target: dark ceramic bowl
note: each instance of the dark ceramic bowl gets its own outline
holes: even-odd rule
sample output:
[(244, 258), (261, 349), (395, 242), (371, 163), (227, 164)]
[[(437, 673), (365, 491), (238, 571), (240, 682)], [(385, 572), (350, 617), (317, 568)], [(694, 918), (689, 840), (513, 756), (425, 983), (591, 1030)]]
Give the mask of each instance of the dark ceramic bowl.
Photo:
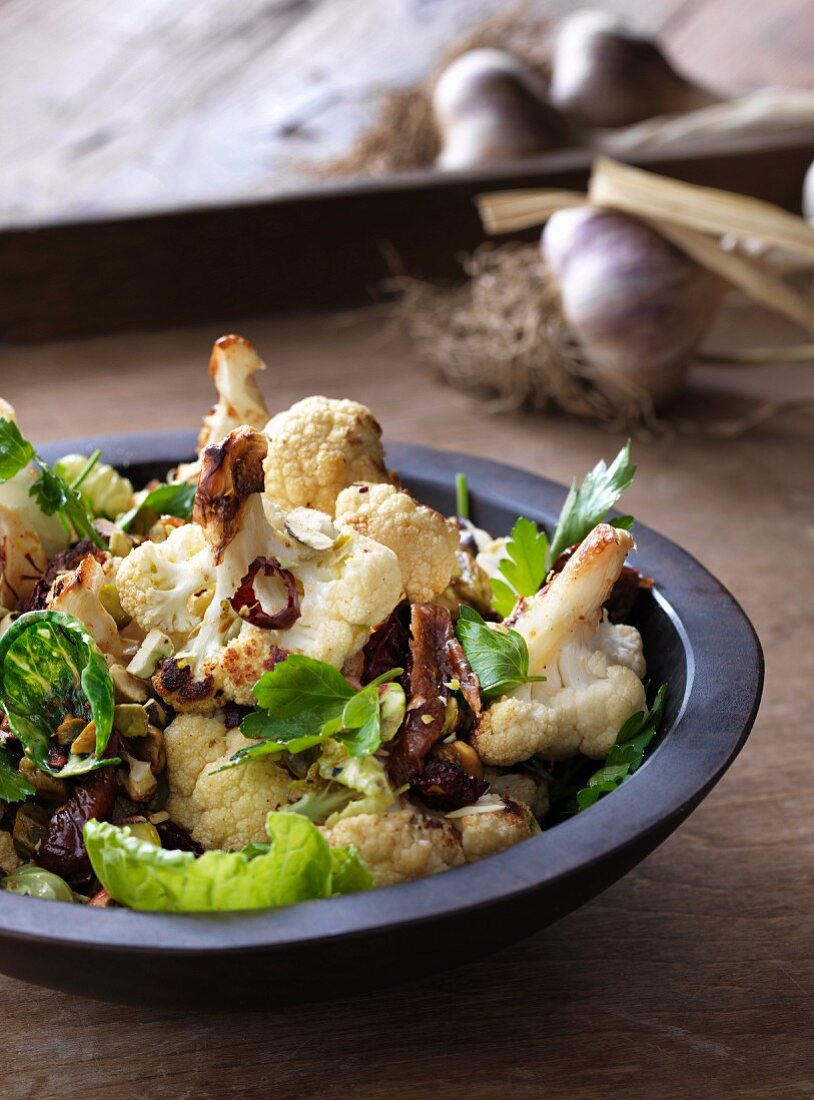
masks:
[[(317, 999), (330, 990), (352, 991), (376, 987), (470, 960), (513, 942), (558, 919), (614, 882), (662, 842), (702, 800), (738, 754), (753, 724), (761, 695), (763, 668), (761, 648), (749, 621), (729, 593), (685, 551), (657, 534), (637, 524), (638, 563), (656, 582), (656, 590), (638, 599), (637, 616), (653, 681), (670, 683), (663, 737), (642, 768), (615, 792), (586, 811), (498, 856), (427, 879), (353, 896), (261, 913), (182, 916), (105, 910), (41, 902), (0, 892), (0, 970), (21, 979), (102, 999), (191, 1008), (217, 1004), (237, 1008)], [(525, 472), (479, 459), (398, 444), (388, 448), (389, 461), (419, 498), (447, 512), (454, 511), (454, 473), (468, 474), (475, 522), (496, 533), (506, 533), (519, 513), (551, 525), (563, 500), (564, 488)], [(105, 459), (127, 468), (136, 484), (160, 475), (194, 450), (191, 433), (77, 441), (44, 449), (47, 457), (100, 445)]]

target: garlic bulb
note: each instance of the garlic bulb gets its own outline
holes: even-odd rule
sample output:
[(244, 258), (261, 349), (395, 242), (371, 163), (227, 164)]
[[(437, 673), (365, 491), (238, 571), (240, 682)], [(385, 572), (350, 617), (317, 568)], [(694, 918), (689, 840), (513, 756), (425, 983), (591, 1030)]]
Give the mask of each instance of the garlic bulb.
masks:
[(814, 225), (814, 162), (809, 167), (804, 178), (802, 197), (802, 212), (804, 217)]
[(578, 208), (558, 211), (548, 221), (541, 239), (542, 257), (558, 283), (564, 317), (605, 389), (648, 394), (655, 403), (663, 402), (679, 392), (698, 349), (716, 315), (725, 285), (644, 223), (628, 215), (609, 210)]
[(546, 102), (544, 89), (529, 70), (509, 54), (496, 49), (482, 48), (464, 53), (451, 63), (440, 76), (433, 91), (432, 104), (435, 121), (441, 137), (442, 148), (436, 163), (442, 169), (460, 169), (520, 159), (566, 143), (566, 128), (560, 115)]
[(565, 18), (558, 28), (553, 45), (552, 72), (548, 95), (550, 102), (584, 125), (599, 127), (623, 127), (660, 115), (686, 112), (721, 101), (721, 97), (692, 83), (676, 72), (656, 41), (637, 34), (620, 21), (604, 12), (584, 10)]

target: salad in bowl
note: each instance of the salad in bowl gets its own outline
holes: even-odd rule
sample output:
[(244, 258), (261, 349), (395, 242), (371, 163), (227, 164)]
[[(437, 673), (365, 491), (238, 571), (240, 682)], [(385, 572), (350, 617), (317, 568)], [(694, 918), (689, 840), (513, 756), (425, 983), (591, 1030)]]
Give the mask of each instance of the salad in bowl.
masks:
[(353, 401), (314, 396), (271, 416), (255, 378), (264, 365), (248, 340), (231, 334), (215, 342), (210, 365), (218, 400), (204, 419), (196, 457), (139, 490), (96, 454), (66, 456), (49, 466), (25, 437), (9, 404), (0, 405), (0, 889), (88, 906), (176, 912), (262, 909), (406, 882), (490, 857), (591, 806), (639, 767), (658, 733), (665, 688), (647, 684), (641, 635), (629, 620), (639, 592), (653, 583), (625, 563), (633, 544), (632, 517), (607, 518), (635, 474), (628, 446), (573, 485), (551, 532), (520, 516), (509, 535), (497, 538), (470, 522), (466, 478), (457, 478), (457, 515), (447, 517), (410, 495), (388, 464), (372, 411)]

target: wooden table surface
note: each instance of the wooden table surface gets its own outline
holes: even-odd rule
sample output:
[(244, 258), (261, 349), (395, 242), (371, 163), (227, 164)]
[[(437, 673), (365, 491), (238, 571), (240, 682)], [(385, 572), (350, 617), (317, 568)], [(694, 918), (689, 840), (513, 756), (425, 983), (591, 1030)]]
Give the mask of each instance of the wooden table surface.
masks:
[[(216, 991), (201, 1014), (180, 1014), (97, 1004), (0, 978), (0, 1090), (7, 1097), (322, 1097), (381, 1100), (442, 1095), (453, 1097), (811, 1097), (814, 1093), (814, 815), (812, 811), (814, 682), (811, 637), (814, 537), (814, 462), (811, 414), (797, 412), (733, 442), (681, 437), (636, 442), (639, 475), (626, 503), (640, 519), (685, 545), (734, 591), (757, 627), (767, 655), (766, 691), (754, 733), (733, 769), (689, 821), (641, 866), (590, 904), (518, 946), (434, 979), (321, 1007), (271, 1006), (263, 1015), (228, 1014)], [(428, 71), (448, 37), (502, 6), (497, 0), (380, 0), (248, 0), (243, 4), (157, 0), (131, 5), (88, 0), (0, 0), (0, 157), (0, 219), (11, 222), (63, 213), (261, 193), (295, 178), (305, 158), (336, 153), (369, 116), (384, 85), (414, 80)], [(486, 416), (470, 397), (449, 390), (416, 363), (380, 313), (273, 322), (220, 318), (201, 328), (0, 351), (0, 393), (15, 403), (25, 431), (39, 441), (88, 433), (193, 427), (212, 399), (206, 369), (209, 343), (223, 331), (246, 331), (270, 364), (263, 387), (274, 410), (314, 392), (351, 396), (372, 405), (389, 437), (478, 453), (564, 481), (615, 452), (621, 440), (584, 424), (521, 415)], [(646, 5), (616, 0), (605, 5), (664, 32), (675, 52), (693, 72), (726, 86), (812, 82), (812, 0), (654, 0)], [(686, 412), (723, 408), (734, 387), (764, 397), (812, 392), (811, 368), (699, 375)], [(789, 336), (772, 322), (743, 309), (731, 312), (718, 341), (765, 343)], [(284, 140), (286, 125), (300, 113), (309, 123)], [(541, 0), (540, 10), (564, 11), (567, 0)]]
[[(578, 912), (511, 949), (437, 978), (321, 1007), (273, 1007), (261, 1015), (227, 1015), (215, 990), (204, 1014), (179, 1014), (96, 1004), (0, 978), (4, 1093), (11, 1096), (156, 1097), (406, 1097), (587, 1097), (810, 1096), (814, 1090), (810, 1048), (814, 1032), (814, 857), (811, 622), (814, 538), (814, 471), (811, 414), (796, 413), (733, 442), (680, 438), (636, 443), (639, 472), (625, 506), (698, 556), (740, 598), (768, 653), (766, 695), (752, 738), (723, 782), (683, 827), (634, 872)], [(39, 440), (84, 433), (193, 426), (211, 398), (206, 368), (209, 342), (222, 331), (245, 330), (269, 362), (263, 387), (273, 410), (315, 391), (353, 397), (373, 406), (389, 437), (464, 450), (513, 463), (564, 481), (617, 449), (620, 439), (583, 424), (519, 415), (485, 416), (471, 397), (449, 390), (416, 363), (380, 313), (306, 320), (223, 324), (167, 333), (0, 350), (1, 391), (16, 404), (24, 430)], [(742, 384), (759, 394), (804, 392), (810, 368), (753, 372)], [(732, 312), (721, 340), (777, 340), (773, 325), (744, 310)], [(731, 373), (704, 371), (688, 403), (689, 412), (706, 410), (734, 380)]]
[[(295, 187), (320, 185), (314, 170), (346, 152), (354, 137), (373, 120), (386, 90), (418, 83), (434, 70), (448, 46), (488, 16), (516, 7), (515, 0), (243, 0), (239, 4), (213, 0), (144, 0), (112, 4), (103, 0), (0, 0), (0, 164), (0, 226), (106, 213), (251, 198)], [(646, 32), (660, 33), (677, 62), (694, 78), (727, 92), (769, 84), (810, 86), (814, 45), (814, 7), (809, 0), (597, 0), (592, 4), (618, 14)], [(573, 8), (571, 0), (523, 0), (528, 9), (553, 18)]]

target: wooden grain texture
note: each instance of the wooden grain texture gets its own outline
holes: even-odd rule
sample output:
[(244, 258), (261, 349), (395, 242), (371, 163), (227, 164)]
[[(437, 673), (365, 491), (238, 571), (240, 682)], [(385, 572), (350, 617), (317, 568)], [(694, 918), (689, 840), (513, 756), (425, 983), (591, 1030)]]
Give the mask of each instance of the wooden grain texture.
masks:
[[(105, 219), (0, 232), (0, 340), (27, 342), (194, 323), (235, 310), (249, 316), (343, 308), (367, 304), (387, 294), (386, 286), (395, 273), (431, 279), (461, 279), (461, 257), (488, 239), (476, 211), (475, 195), (499, 188), (545, 185), (565, 189), (586, 188), (592, 161), (587, 151), (553, 152), (524, 165), (455, 174), (424, 173), (341, 185), (224, 208), (218, 206), (121, 219)], [(726, 142), (713, 155), (641, 154), (635, 160), (641, 167), (682, 180), (747, 193), (798, 212), (802, 177), (814, 157), (814, 133), (809, 141), (789, 145), (782, 137), (774, 150), (764, 139)]]
[[(735, 442), (669, 438), (635, 445), (640, 471), (627, 503), (636, 515), (694, 552), (741, 599), (767, 650), (766, 694), (753, 736), (731, 772), (690, 820), (640, 867), (586, 907), (519, 946), (435, 979), (322, 1007), (275, 1007), (271, 988), (268, 1014), (224, 1014), (215, 992), (204, 1014), (188, 1015), (98, 1005), (0, 978), (4, 1094), (13, 1097), (273, 1097), (389, 1100), (443, 1095), (478, 1100), (501, 1096), (575, 1098), (810, 1097), (814, 1091), (810, 1050), (814, 1032), (814, 832), (809, 795), (814, 779), (810, 742), (814, 695), (811, 641), (814, 486), (811, 415), (798, 413)], [(209, 342), (222, 331), (244, 328), (270, 364), (263, 386), (273, 410), (313, 392), (352, 396), (373, 406), (388, 436), (486, 455), (565, 481), (616, 450), (620, 440), (581, 423), (507, 414), (488, 418), (471, 397), (445, 389), (391, 334), (385, 316), (372, 312), (311, 320), (241, 323), (230, 317), (202, 328), (0, 351), (0, 391), (16, 404), (24, 429), (38, 439), (107, 431), (192, 427), (211, 397), (206, 369)], [(715, 339), (719, 344), (764, 343), (789, 337), (785, 329), (748, 309), (732, 310)], [(738, 386), (756, 395), (811, 392), (809, 369), (739, 372)], [(702, 370), (684, 411), (700, 415), (720, 407), (736, 382), (731, 371)]]
[[(385, 90), (418, 82), (432, 72), (448, 45), (485, 18), (508, 7), (505, 0), (246, 0), (236, 4), (211, 0), (143, 0), (111, 4), (101, 0), (0, 0), (0, 162), (0, 225), (248, 198), (314, 182), (313, 169), (345, 152), (356, 134), (372, 121)], [(653, 31), (687, 5), (687, 0), (606, 0), (602, 5)], [(559, 15), (571, 6), (567, 0), (529, 0), (529, 7), (544, 14)]]

